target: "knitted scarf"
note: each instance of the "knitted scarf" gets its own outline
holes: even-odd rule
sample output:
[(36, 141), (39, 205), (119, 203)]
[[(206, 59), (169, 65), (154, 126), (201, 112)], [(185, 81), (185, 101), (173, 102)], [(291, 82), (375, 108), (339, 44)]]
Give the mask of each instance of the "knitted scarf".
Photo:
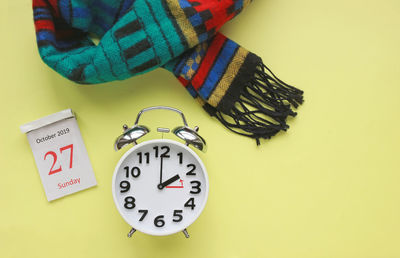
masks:
[[(288, 130), (287, 117), (297, 115), (292, 109), (303, 102), (303, 92), (279, 80), (263, 63), (260, 57), (242, 47), (218, 32), (222, 25), (238, 15), (252, 0), (33, 0), (33, 11), (39, 52), (44, 62), (64, 77), (81, 84), (93, 84), (125, 79), (161, 67), (171, 71), (195, 99), (196, 98), (210, 115), (216, 117), (225, 126), (233, 132), (256, 139), (258, 144), (260, 138), (267, 139), (281, 131)], [(93, 42), (93, 37), (99, 38), (98, 45)]]

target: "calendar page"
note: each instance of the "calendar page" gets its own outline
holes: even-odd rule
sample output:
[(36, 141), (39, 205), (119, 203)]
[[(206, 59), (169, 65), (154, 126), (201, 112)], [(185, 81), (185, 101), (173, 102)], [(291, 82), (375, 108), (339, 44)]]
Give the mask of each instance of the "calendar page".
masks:
[(51, 115), (22, 126), (20, 130), (26, 134), (31, 147), (38, 170), (48, 201), (51, 201), (62, 197), (91, 187), (97, 184), (91, 164), (75, 117), (71, 110), (69, 109)]

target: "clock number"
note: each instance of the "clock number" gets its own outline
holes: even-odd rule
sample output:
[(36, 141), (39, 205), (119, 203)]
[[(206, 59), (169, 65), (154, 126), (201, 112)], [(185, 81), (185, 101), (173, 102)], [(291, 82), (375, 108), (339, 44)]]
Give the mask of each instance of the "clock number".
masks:
[(167, 146), (163, 146), (162, 145), (161, 150), (165, 150), (163, 154), (162, 153), (160, 157), (163, 158), (168, 158), (171, 156), (168, 154), (170, 150), (171, 149)]
[(119, 192), (123, 193), (128, 192), (130, 189), (130, 183), (127, 181), (121, 181), (120, 183), (120, 187), (123, 189)]
[[(140, 168), (136, 167), (133, 167), (131, 171), (131, 175), (135, 178), (139, 177), (141, 172)], [(135, 172), (136, 170), (136, 174)]]
[(135, 198), (130, 196), (129, 196), (125, 198), (125, 202), (124, 207), (127, 209), (131, 209), (135, 208), (136, 204), (135, 206)]
[(194, 198), (190, 198), (184, 205), (184, 207), (188, 207), (192, 209), (192, 211), (195, 207), (194, 200)]
[[(141, 172), (140, 168), (136, 167), (133, 167), (131, 171), (130, 170), (132, 177), (136, 178), (140, 176)], [(128, 166), (124, 167), (124, 168), (126, 172), (126, 178), (129, 178), (129, 166)]]
[(139, 221), (143, 221), (147, 214), (148, 214), (148, 210), (140, 210), (137, 212), (142, 213), (142, 215), (140, 219), (139, 220)]
[(154, 146), (153, 148), (155, 151), (155, 158), (158, 158), (159, 154), (159, 147), (158, 146)]
[(196, 168), (197, 167), (193, 164), (189, 164), (188, 163), (187, 168), (190, 168), (190, 171), (185, 174), (188, 176), (196, 176), (196, 173), (194, 171)]
[(165, 225), (165, 221), (162, 219), (164, 219), (164, 215), (159, 215), (161, 216), (157, 216), (154, 220), (154, 225), (157, 227), (163, 227)]
[(176, 217), (177, 217), (177, 219), (173, 219), (173, 222), (179, 222), (183, 220), (183, 218), (182, 214), (183, 210), (174, 210), (174, 212), (173, 216)]
[[(150, 154), (151, 153), (147, 152), (145, 153), (144, 154), (144, 155), (146, 159), (146, 164), (149, 164), (150, 160)], [(139, 157), (139, 164), (142, 164), (143, 160), (143, 156), (142, 152), (138, 152), (137, 154)]]
[(183, 162), (183, 153), (181, 152), (177, 154), (179, 157), (179, 164), (182, 164)]
[[(198, 191), (192, 191), (191, 189), (190, 193), (193, 194), (199, 194), (201, 192), (200, 185), (201, 187), (201, 183), (198, 181), (192, 181), (190, 182), (192, 185), (192, 189), (196, 189)], [(193, 185), (194, 183), (195, 185), (195, 186)]]
[[(160, 156), (162, 158), (168, 158), (170, 157), (169, 152), (170, 152), (170, 148), (167, 146), (163, 146), (162, 145), (161, 150), (164, 150), (164, 154), (163, 152)], [(159, 154), (159, 146), (154, 146), (153, 148), (155, 151), (155, 158), (158, 158)]]

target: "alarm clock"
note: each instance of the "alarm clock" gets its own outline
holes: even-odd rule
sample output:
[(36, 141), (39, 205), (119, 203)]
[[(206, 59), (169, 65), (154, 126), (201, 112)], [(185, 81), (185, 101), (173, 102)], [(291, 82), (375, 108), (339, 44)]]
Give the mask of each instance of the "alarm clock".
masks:
[[(206, 142), (198, 133), (198, 126), (193, 129), (188, 126), (184, 114), (179, 110), (171, 107), (157, 106), (144, 109), (138, 113), (135, 124), (130, 128), (126, 125), (123, 126), (123, 134), (116, 139), (114, 147), (117, 151), (126, 146), (131, 144), (135, 145), (125, 153), (119, 161), (115, 169), (112, 182), (112, 192), (115, 205), (121, 216), (132, 228), (128, 234), (130, 238), (136, 230), (150, 235), (161, 236), (182, 232), (188, 239), (189, 235), (187, 229), (199, 216), (203, 210), (207, 202), (209, 187), (208, 177), (205, 166), (200, 158), (190, 147), (206, 152)], [(149, 128), (143, 125), (139, 125), (139, 120), (143, 113), (159, 109), (180, 113), (184, 125), (174, 128), (171, 132), (182, 142), (166, 139), (155, 139), (137, 143), (140, 139), (150, 132)], [(171, 129), (159, 127), (157, 131), (163, 133), (170, 133)]]

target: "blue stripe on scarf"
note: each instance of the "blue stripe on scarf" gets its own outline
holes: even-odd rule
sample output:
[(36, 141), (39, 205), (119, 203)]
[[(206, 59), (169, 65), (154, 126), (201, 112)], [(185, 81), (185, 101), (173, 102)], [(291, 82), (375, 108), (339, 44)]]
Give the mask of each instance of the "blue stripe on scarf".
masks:
[(35, 15), (34, 14), (34, 18), (35, 20), (44, 19), (51, 19), (53, 18), (51, 14), (45, 13), (40, 13)]
[(76, 18), (86, 18), (90, 17), (90, 10), (87, 8), (78, 7), (74, 7), (73, 10), (73, 17)]
[(199, 13), (196, 13), (196, 14), (190, 17), (189, 19), (191, 23), (194, 27), (201, 25), (203, 23), (203, 19), (201, 17)]
[(47, 13), (51, 14), (51, 13), (48, 9), (39, 7), (35, 7), (34, 10), (34, 14), (41, 13)]
[(239, 47), (237, 44), (232, 41), (228, 40), (225, 44), (222, 51), (220, 53), (205, 82), (203, 86), (200, 90), (199, 92), (202, 97), (206, 99), (208, 99), (211, 94), (212, 91), (219, 80), (220, 80), (236, 51)]
[(238, 0), (235, 4), (235, 10), (238, 10), (242, 8), (243, 6), (243, 0)]
[(179, 3), (182, 9), (183, 8), (192, 7), (190, 3), (186, 0), (179, 0)]
[(70, 0), (60, 0), (59, 3), (60, 8), (59, 8), (64, 19), (67, 23), (71, 23), (71, 11), (70, 6), (71, 8), (71, 4)]

